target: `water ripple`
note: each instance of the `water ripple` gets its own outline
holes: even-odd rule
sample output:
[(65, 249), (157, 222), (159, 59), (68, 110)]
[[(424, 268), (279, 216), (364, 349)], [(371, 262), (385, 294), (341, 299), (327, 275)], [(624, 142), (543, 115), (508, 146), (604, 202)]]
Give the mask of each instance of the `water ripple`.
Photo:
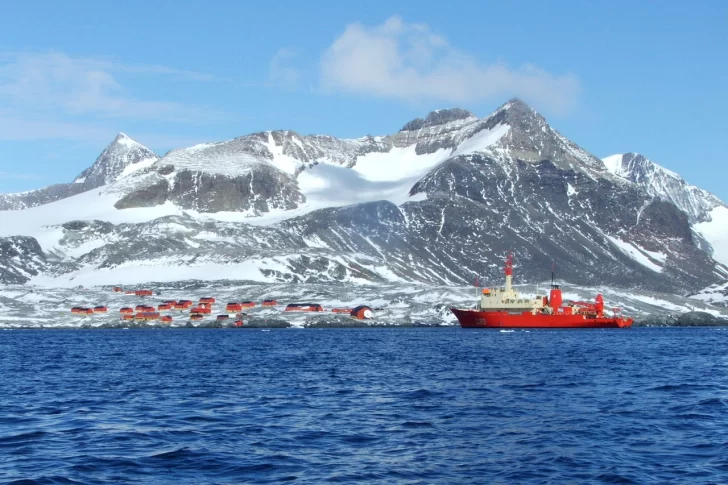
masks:
[(721, 483), (728, 471), (728, 342), (710, 329), (653, 329), (513, 332), (468, 331), (453, 329), (374, 329), (258, 332), (214, 330), (127, 331), (5, 331), (0, 366), (0, 481), (17, 484), (115, 483), (281, 483)]

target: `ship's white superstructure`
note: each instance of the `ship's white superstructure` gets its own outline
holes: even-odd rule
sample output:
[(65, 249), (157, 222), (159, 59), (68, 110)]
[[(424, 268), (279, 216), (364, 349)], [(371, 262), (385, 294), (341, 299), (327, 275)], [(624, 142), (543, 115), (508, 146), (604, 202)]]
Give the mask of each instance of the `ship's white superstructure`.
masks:
[(512, 286), (512, 254), (509, 254), (506, 262), (504, 271), (505, 275), (505, 286), (501, 287), (485, 288), (482, 291), (480, 302), (477, 309), (480, 311), (497, 311), (520, 312), (527, 312), (540, 311), (546, 306), (544, 296), (537, 296), (529, 298), (521, 296)]

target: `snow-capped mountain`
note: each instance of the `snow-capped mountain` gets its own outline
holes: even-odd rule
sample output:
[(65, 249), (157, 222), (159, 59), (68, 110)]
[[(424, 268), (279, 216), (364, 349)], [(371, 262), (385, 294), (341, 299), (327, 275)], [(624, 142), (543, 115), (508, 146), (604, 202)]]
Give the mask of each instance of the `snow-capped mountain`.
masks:
[(46, 258), (42, 274), (28, 278), (30, 282), (52, 285), (85, 285), (195, 279), (231, 279), (264, 282), (419, 283), (453, 285), (469, 284), (477, 274), (484, 281), (500, 282), (502, 260), (507, 249), (516, 251), (516, 281), (542, 281), (556, 261), (558, 277), (577, 285), (604, 285), (674, 292), (692, 292), (728, 278), (728, 270), (704, 252), (687, 215), (672, 201), (656, 197), (639, 184), (609, 170), (603, 162), (553, 129), (541, 115), (519, 100), (511, 100), (483, 119), (461, 109), (439, 110), (405, 124), (397, 134), (349, 139), (302, 135), (289, 131), (260, 132), (227, 141), (174, 150), (158, 160), (149, 158), (128, 165), (101, 188), (31, 209), (1, 212), (0, 236), (23, 235), (36, 237)]
[(41, 189), (11, 194), (0, 194), (0, 210), (19, 210), (39, 206), (79, 194), (111, 183), (135, 170), (149, 165), (160, 158), (150, 150), (121, 132), (107, 147), (92, 165), (75, 178), (73, 183), (59, 184), (52, 185)]
[(146, 147), (135, 141), (123, 133), (119, 133), (110, 145), (104, 150), (91, 167), (85, 170), (75, 179), (74, 183), (83, 185), (91, 189), (112, 183), (119, 178), (142, 168), (149, 166), (159, 159), (157, 155)]
[(686, 214), (696, 237), (696, 244), (720, 263), (728, 265), (728, 206), (714, 195), (707, 191), (689, 184), (677, 174), (636, 153), (628, 153), (610, 156), (603, 159), (605, 166), (613, 173), (635, 184), (651, 196), (672, 203)]
[(706, 221), (711, 210), (719, 206), (726, 207), (725, 203), (709, 192), (689, 184), (677, 174), (659, 165), (639, 153), (627, 153), (609, 156), (602, 160), (610, 172), (640, 186), (648, 195), (671, 202), (687, 214), (691, 224)]

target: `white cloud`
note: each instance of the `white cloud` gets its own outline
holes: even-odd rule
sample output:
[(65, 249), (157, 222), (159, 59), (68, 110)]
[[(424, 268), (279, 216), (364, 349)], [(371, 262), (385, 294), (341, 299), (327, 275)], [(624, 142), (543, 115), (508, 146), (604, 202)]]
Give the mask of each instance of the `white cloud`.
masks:
[(166, 76), (171, 76), (190, 81), (214, 81), (214, 76), (156, 65), (134, 65), (118, 63), (103, 59), (74, 58), (62, 53), (1, 53), (0, 58), (0, 109), (11, 110), (22, 114), (29, 124), (44, 118), (49, 123), (63, 123), (64, 117), (85, 116), (113, 118), (151, 119), (180, 122), (195, 122), (213, 117), (218, 118), (221, 113), (202, 107), (170, 101), (140, 99), (132, 95), (115, 77), (115, 73), (124, 73)]
[(581, 89), (578, 79), (570, 74), (555, 76), (531, 64), (514, 69), (502, 63), (484, 64), (451, 46), (444, 37), (434, 34), (426, 24), (405, 23), (398, 16), (392, 16), (381, 25), (370, 27), (357, 23), (347, 26), (343, 34), (335, 40), (322, 57), (320, 66), (321, 84), (324, 89), (414, 101), (421, 100), (435, 100), (459, 103), (477, 102), (488, 99), (518, 96), (551, 110), (563, 112), (569, 109)]
[(298, 69), (293, 66), (291, 61), (297, 57), (296, 51), (285, 48), (280, 48), (269, 62), (269, 79), (272, 84), (285, 87), (293, 87), (300, 81), (301, 75)]

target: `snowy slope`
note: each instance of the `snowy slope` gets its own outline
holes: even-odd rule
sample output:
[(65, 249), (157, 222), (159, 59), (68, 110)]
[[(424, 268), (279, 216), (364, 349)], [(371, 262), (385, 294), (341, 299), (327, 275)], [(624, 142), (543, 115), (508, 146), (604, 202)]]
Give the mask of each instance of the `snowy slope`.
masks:
[(694, 230), (698, 233), (711, 245), (712, 257), (723, 264), (728, 265), (728, 209), (724, 205), (717, 206), (707, 213), (706, 220), (698, 223), (693, 226)]

